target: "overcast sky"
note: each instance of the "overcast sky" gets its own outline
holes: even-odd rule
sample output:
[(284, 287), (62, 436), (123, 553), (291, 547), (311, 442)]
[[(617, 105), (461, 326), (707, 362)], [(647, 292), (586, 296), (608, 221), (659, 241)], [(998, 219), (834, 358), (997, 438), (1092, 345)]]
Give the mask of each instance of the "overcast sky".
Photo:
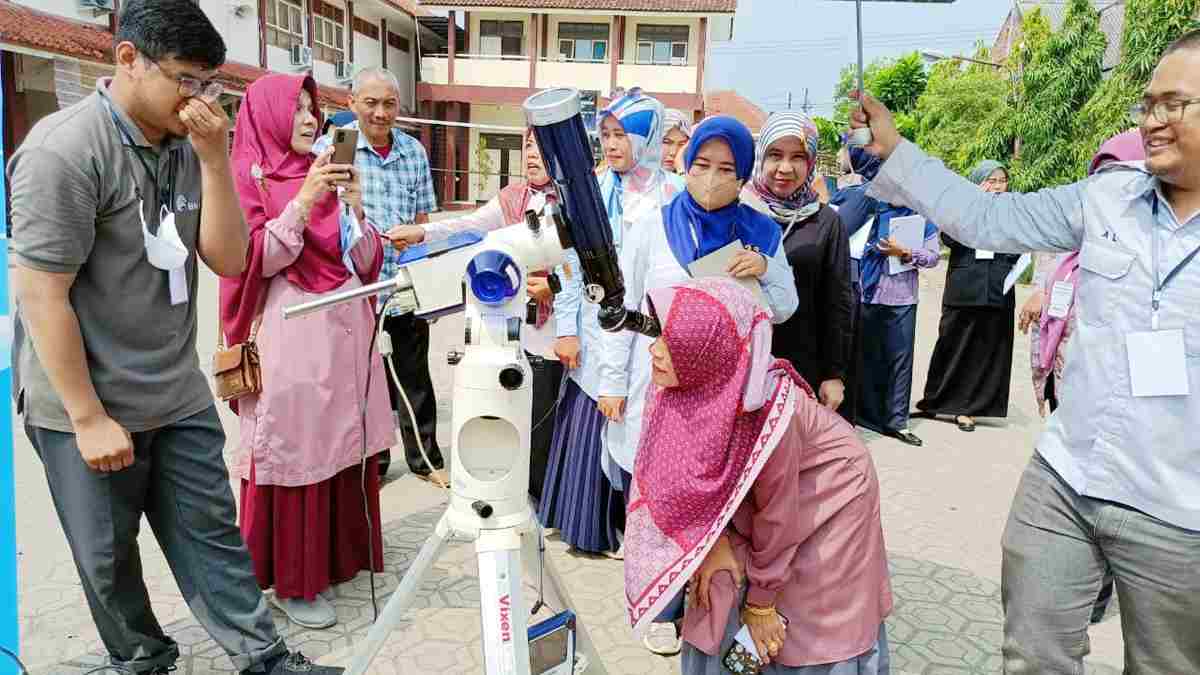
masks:
[[(833, 93), (842, 66), (855, 60), (855, 2), (836, 0), (739, 0), (733, 42), (711, 44), (707, 84), (710, 89), (733, 89), (769, 112), (787, 108), (788, 92), (792, 93), (792, 108), (800, 108), (807, 87), (813, 115), (832, 115)], [(1005, 0), (957, 0), (949, 4), (863, 1), (864, 58), (867, 63), (878, 57), (898, 56), (921, 48), (951, 54), (970, 55), (977, 40), (991, 44), (1012, 5)]]

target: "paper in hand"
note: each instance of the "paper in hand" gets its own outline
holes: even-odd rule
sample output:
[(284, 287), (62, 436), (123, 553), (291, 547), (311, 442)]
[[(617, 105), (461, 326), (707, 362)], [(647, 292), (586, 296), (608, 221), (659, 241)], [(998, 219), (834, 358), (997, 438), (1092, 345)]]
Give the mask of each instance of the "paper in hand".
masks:
[(861, 260), (863, 256), (874, 220), (874, 218), (870, 218), (866, 223), (850, 236), (849, 240), (850, 254), (852, 259), (857, 260)]
[[(705, 256), (694, 261), (688, 265), (688, 271), (694, 278), (713, 277), (733, 278), (726, 271), (738, 253), (745, 249), (741, 241), (736, 239), (729, 244)], [(770, 311), (766, 296), (758, 279), (752, 278), (739, 278), (734, 279), (751, 292), (757, 302), (765, 309)]]
[(1031, 264), (1032, 262), (1031, 254), (1027, 253), (1021, 255), (1005, 279), (1004, 284), (1004, 295), (1008, 294), (1013, 288), (1020, 277)]
[[(889, 221), (890, 236), (895, 239), (901, 247), (911, 250), (915, 250), (924, 246), (926, 219), (919, 215), (893, 218)], [(889, 257), (889, 275), (894, 275), (906, 271), (914, 269), (913, 264), (901, 262), (900, 257)]]

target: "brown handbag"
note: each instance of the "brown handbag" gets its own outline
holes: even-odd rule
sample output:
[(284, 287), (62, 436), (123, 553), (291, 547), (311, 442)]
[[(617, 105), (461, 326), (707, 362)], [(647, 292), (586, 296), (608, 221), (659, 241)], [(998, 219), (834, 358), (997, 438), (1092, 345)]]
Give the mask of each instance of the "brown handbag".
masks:
[(262, 318), (260, 314), (253, 323), (249, 337), (245, 342), (226, 348), (223, 330), (219, 329), (219, 336), (217, 348), (213, 358), (213, 374), (217, 395), (221, 400), (226, 402), (239, 399), (247, 395), (262, 392), (262, 378), (260, 358), (256, 343), (256, 337)]

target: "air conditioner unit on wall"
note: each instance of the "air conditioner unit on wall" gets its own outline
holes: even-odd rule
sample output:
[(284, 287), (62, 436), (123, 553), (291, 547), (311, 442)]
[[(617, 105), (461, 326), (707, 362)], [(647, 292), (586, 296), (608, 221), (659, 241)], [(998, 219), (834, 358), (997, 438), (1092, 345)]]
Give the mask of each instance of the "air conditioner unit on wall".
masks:
[(354, 67), (352, 62), (344, 60), (338, 60), (334, 65), (336, 79), (341, 82), (347, 82), (352, 80), (354, 76)]
[(311, 67), (313, 59), (313, 53), (311, 47), (296, 44), (291, 46), (291, 65), (303, 68)]
[(114, 4), (113, 0), (78, 0), (78, 6), (81, 11), (91, 11), (95, 17), (106, 13), (110, 13), (114, 11)]

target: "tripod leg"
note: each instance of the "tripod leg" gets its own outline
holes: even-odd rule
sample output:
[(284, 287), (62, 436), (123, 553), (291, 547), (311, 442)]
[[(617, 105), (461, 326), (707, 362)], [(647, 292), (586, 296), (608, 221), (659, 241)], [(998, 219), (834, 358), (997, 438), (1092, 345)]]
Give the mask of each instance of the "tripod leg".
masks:
[(417, 557), (406, 572), (397, 590), (393, 593), (377, 621), (371, 628), (364, 642), (355, 650), (353, 660), (348, 671), (349, 675), (364, 675), (389, 635), (401, 622), (405, 612), (427, 571), (440, 554), (445, 545), (448, 532), (447, 516), (443, 516), (421, 549)]
[(528, 636), (528, 609), (522, 597), (523, 578), (521, 560), (521, 535), (514, 528), (481, 532), (476, 544), (479, 572), (481, 612), (484, 655), (487, 675), (528, 675), (530, 671)]

